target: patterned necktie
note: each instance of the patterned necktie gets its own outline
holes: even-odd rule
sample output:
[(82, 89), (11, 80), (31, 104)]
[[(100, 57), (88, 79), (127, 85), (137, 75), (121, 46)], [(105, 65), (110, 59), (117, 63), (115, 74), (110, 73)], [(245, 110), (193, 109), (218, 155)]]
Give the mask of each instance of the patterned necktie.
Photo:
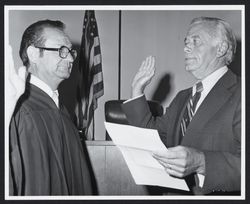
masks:
[(185, 110), (181, 123), (181, 138), (185, 135), (187, 128), (192, 119), (194, 115), (196, 106), (198, 101), (199, 101), (201, 94), (202, 90), (203, 92), (203, 87), (202, 82), (198, 82), (196, 85), (196, 92), (194, 96), (190, 97), (186, 107)]

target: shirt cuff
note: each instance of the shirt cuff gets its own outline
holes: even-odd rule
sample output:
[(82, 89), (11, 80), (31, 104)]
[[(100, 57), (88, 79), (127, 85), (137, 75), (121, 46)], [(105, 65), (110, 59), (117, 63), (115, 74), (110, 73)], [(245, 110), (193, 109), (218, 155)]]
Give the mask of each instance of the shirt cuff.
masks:
[(145, 95), (143, 94), (140, 95), (135, 97), (127, 100), (122, 103), (124, 104), (128, 102), (132, 101)]
[(201, 174), (197, 174), (199, 182), (199, 187), (201, 187), (202, 188), (204, 184), (205, 176)]

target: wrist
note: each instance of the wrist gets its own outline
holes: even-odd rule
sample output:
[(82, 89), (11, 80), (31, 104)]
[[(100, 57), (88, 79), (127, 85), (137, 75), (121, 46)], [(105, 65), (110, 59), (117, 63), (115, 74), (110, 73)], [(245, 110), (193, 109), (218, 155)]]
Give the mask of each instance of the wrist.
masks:
[(199, 152), (199, 164), (196, 172), (199, 174), (205, 175), (205, 156), (203, 152)]
[(141, 90), (135, 90), (132, 88), (131, 94), (131, 98), (134, 98), (144, 94), (145, 93)]

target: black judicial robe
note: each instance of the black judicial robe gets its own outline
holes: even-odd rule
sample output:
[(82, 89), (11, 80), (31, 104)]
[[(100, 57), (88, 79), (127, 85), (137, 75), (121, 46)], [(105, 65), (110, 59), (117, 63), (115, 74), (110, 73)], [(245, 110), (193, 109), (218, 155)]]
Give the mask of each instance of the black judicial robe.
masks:
[(10, 128), (10, 195), (88, 195), (92, 194), (92, 190), (90, 174), (87, 162), (86, 146), (82, 146), (78, 133), (68, 113), (63, 105), (58, 109), (53, 100), (44, 92), (36, 86), (27, 83), (26, 90), (24, 94), (17, 103), (17, 106), (11, 121)]

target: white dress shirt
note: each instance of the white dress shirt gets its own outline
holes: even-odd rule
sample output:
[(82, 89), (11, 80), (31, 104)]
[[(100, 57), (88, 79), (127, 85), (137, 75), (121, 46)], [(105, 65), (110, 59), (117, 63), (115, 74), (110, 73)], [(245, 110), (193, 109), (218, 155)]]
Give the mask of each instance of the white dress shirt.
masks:
[(53, 91), (47, 84), (32, 74), (31, 73), (30, 79), (30, 83), (36, 86), (42, 90), (52, 98), (52, 99), (55, 103), (58, 108), (59, 108), (59, 95), (58, 90)]
[[(228, 70), (228, 68), (229, 67), (225, 66), (218, 69), (202, 80), (201, 80), (203, 87), (203, 91), (201, 92), (201, 96), (198, 102), (197, 103), (195, 111), (195, 113), (205, 98), (217, 82)], [(192, 94), (193, 96), (196, 92), (196, 84), (200, 81), (197, 81), (195, 85), (192, 88)]]

